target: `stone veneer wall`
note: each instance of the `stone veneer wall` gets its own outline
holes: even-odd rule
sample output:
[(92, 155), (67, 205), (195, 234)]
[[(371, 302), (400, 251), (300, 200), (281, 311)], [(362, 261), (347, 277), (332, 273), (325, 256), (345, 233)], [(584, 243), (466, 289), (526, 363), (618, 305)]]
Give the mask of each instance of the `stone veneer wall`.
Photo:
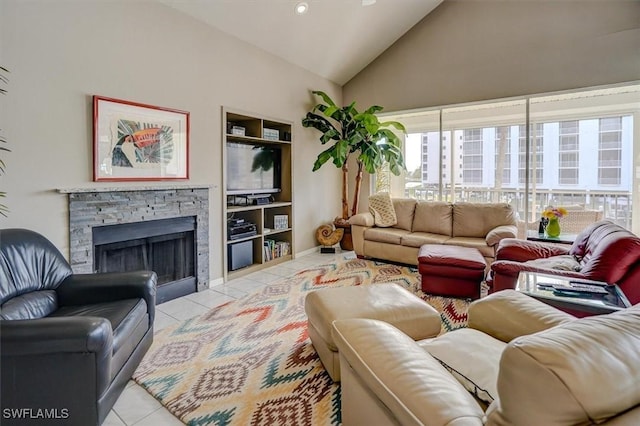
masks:
[(69, 197), (70, 249), (70, 263), (74, 273), (92, 273), (94, 269), (94, 259), (92, 235), (92, 228), (98, 226), (191, 216), (196, 216), (197, 262), (197, 286), (199, 291), (209, 288), (209, 188), (174, 188), (172, 189), (116, 190), (91, 192), (91, 190), (67, 190)]

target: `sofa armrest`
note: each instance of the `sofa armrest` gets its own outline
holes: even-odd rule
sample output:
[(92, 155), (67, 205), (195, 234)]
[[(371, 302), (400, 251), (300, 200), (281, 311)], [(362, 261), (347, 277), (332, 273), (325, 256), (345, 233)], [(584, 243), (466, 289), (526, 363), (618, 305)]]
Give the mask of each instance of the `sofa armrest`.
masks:
[(491, 294), (483, 299), (475, 300), (468, 308), (468, 327), (476, 329), (504, 342), (508, 342), (517, 337), (538, 332), (576, 319), (573, 315), (568, 314), (516, 290), (504, 290)]
[[(7, 408), (35, 407), (68, 409), (70, 422), (74, 424), (89, 424), (87, 419), (98, 418), (98, 401), (109, 389), (111, 381), (113, 342), (112, 326), (107, 319), (88, 316), (84, 317), (58, 317), (27, 320), (0, 320), (0, 344), (2, 348), (0, 366), (2, 405)], [(50, 420), (42, 423), (35, 422), (34, 424), (52, 424)]]
[(153, 324), (155, 313), (155, 308), (157, 277), (155, 272), (149, 271), (85, 274), (75, 274), (66, 278), (57, 289), (58, 301), (61, 306), (91, 304), (135, 298), (143, 298), (146, 302), (151, 324)]
[(2, 345), (2, 356), (21, 356), (71, 352), (93, 352), (110, 354), (112, 349), (112, 330), (109, 321), (105, 318), (75, 316), (77, 317), (58, 317), (23, 320), (6, 320), (0, 321), (0, 341)]
[(372, 214), (368, 212), (363, 212), (365, 213), (360, 213), (353, 216), (349, 218), (349, 224), (354, 225), (368, 227), (373, 227), (375, 223), (374, 218)]
[[(389, 324), (381, 321), (366, 319), (346, 319), (333, 322), (333, 336), (341, 357), (348, 365), (341, 365), (341, 370), (352, 369), (358, 380), (367, 390), (364, 394), (386, 407), (391, 413), (397, 423), (405, 425), (432, 424), (452, 424), (481, 425), (484, 412), (470, 393), (430, 355), (408, 336)], [(347, 399), (343, 404), (343, 410), (349, 410), (352, 403), (347, 395), (347, 387), (353, 384), (345, 382), (343, 377), (343, 394)], [(358, 401), (358, 407), (363, 408), (363, 401)], [(345, 411), (343, 417), (353, 415)]]
[(374, 218), (372, 214), (368, 212), (364, 212), (353, 216), (349, 219), (349, 223), (352, 225), (351, 230), (352, 243), (354, 252), (359, 256), (364, 256), (364, 234), (366, 230), (374, 226), (375, 224)]
[[(88, 355), (92, 359), (91, 363), (95, 376), (86, 378), (87, 382), (95, 381), (99, 393), (105, 390), (110, 382), (111, 360), (113, 349), (113, 334), (110, 322), (104, 318), (76, 316), (78, 317), (58, 317), (27, 320), (0, 320), (0, 345), (2, 349), (2, 365), (10, 370), (14, 366), (21, 366), (18, 370), (22, 376), (31, 374), (39, 383), (48, 383), (48, 377), (58, 377), (67, 367), (62, 367), (61, 362), (76, 362), (75, 369), (82, 369), (80, 363), (88, 360)], [(16, 379), (17, 371), (12, 371), (11, 380)], [(9, 382), (9, 377), (3, 375), (3, 381)], [(59, 368), (50, 369), (54, 365)]]
[(509, 260), (519, 262), (560, 255), (564, 255), (569, 254), (570, 246), (548, 244), (512, 238), (504, 238), (499, 243), (496, 252), (496, 260)]
[(590, 277), (585, 276), (582, 272), (559, 269), (555, 269), (548, 267), (535, 265), (535, 262), (523, 262), (523, 263), (506, 260), (499, 260), (492, 263), (491, 267), (492, 275), (502, 275), (518, 279), (520, 272), (532, 272), (553, 275), (567, 278), (586, 279), (590, 279)]
[(498, 244), (502, 239), (509, 238), (516, 238), (518, 229), (516, 225), (502, 225), (493, 229), (486, 235), (485, 239), (488, 246), (494, 246)]

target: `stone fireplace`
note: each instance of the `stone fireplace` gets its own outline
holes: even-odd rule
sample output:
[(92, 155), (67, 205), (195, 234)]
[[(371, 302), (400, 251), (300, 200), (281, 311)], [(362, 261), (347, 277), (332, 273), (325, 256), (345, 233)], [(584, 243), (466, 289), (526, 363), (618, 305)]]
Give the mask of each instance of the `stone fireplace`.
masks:
[(70, 262), (74, 273), (117, 272), (143, 269), (154, 270), (158, 276), (157, 304), (209, 287), (209, 230), (208, 226), (209, 188), (176, 186), (126, 188), (100, 188), (59, 190), (69, 195), (70, 251)]

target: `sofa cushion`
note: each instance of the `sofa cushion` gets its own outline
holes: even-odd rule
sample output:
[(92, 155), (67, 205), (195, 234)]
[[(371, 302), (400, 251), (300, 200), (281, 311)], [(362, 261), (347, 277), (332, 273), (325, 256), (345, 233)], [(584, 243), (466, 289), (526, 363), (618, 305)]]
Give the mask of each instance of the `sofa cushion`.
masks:
[(415, 207), (417, 202), (415, 199), (398, 198), (393, 200), (393, 204), (397, 219), (397, 223), (394, 227), (410, 231), (411, 231), (414, 218)]
[(507, 344), (477, 330), (467, 328), (463, 328), (442, 335), (436, 338), (419, 341), (418, 344), (435, 358), (470, 392), (478, 399), (490, 405), (497, 396), (497, 379), (501, 354)]
[(2, 234), (2, 240), (0, 244), (0, 305), (12, 298), (25, 293), (42, 290), (55, 290), (65, 278), (72, 274), (71, 268), (59, 250), (48, 240), (43, 236), (33, 231), (22, 229), (3, 229)]
[(429, 233), (421, 232), (413, 232), (402, 236), (401, 239), (401, 244), (405, 246), (418, 248), (426, 244), (445, 244), (443, 243), (451, 237), (445, 235)]
[(50, 317), (58, 317), (81, 316), (105, 318), (110, 322), (113, 332), (113, 356), (111, 362), (111, 379), (119, 372), (148, 329), (149, 320), (145, 299), (126, 299), (110, 302), (106, 302), (87, 305), (69, 306), (62, 307), (50, 315)]
[(566, 323), (542, 332), (514, 339), (507, 346), (503, 352), (498, 379), (499, 405), (489, 413), (489, 424), (558, 424), (558, 419), (563, 419), (562, 424), (599, 424), (616, 415), (640, 404), (640, 387), (637, 382), (640, 375), (640, 365), (637, 361), (637, 355), (640, 351), (640, 305), (610, 314), (590, 317)]
[(9, 300), (0, 307), (0, 319), (7, 320), (19, 320), (43, 318), (49, 315), (58, 308), (58, 300), (56, 291), (52, 290), (42, 290), (27, 293), (17, 296)]
[(485, 238), (488, 233), (493, 229), (502, 225), (516, 225), (515, 215), (511, 206), (505, 203), (471, 203), (461, 202), (453, 205), (453, 221), (452, 236), (477, 237)]
[(415, 232), (423, 232), (427, 233), (440, 234), (448, 236), (452, 236), (452, 204), (445, 202), (431, 202), (421, 201), (416, 204), (412, 230)]
[(146, 304), (144, 299), (125, 299), (112, 302), (97, 303), (89, 305), (69, 306), (62, 307), (49, 316), (54, 317), (83, 316), (93, 316), (107, 319), (111, 324), (114, 335), (114, 353), (118, 350), (123, 340), (126, 339), (131, 330), (146, 314)]
[(380, 192), (369, 197), (369, 210), (373, 217), (375, 225), (379, 227), (389, 227), (397, 224), (397, 218), (395, 213), (394, 206), (389, 193), (387, 192)]
[(452, 238), (446, 240), (443, 244), (448, 245), (452, 245), (477, 249), (484, 257), (493, 258), (494, 256), (494, 248), (487, 245), (484, 238), (480, 238), (464, 237), (461, 236)]
[(580, 271), (581, 267), (580, 263), (576, 260), (574, 256), (570, 255), (560, 255), (558, 256), (554, 256), (547, 258), (543, 258), (531, 260), (526, 262), (529, 265), (540, 268), (547, 268), (556, 270), (573, 271)]
[(401, 229), (391, 228), (370, 228), (365, 230), (364, 235), (365, 240), (384, 243), (400, 245), (402, 237), (410, 233), (409, 231)]

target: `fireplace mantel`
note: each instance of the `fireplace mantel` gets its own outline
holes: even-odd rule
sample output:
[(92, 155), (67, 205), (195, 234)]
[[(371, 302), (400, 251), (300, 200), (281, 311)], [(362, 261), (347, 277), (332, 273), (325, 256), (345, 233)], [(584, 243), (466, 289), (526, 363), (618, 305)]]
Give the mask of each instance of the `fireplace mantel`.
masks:
[(216, 186), (212, 184), (177, 183), (164, 184), (166, 183), (159, 184), (140, 185), (133, 186), (131, 185), (121, 186), (109, 185), (80, 187), (76, 188), (58, 188), (57, 191), (62, 194), (83, 193), (118, 192), (139, 191), (162, 191), (176, 189), (206, 189), (215, 188)]

